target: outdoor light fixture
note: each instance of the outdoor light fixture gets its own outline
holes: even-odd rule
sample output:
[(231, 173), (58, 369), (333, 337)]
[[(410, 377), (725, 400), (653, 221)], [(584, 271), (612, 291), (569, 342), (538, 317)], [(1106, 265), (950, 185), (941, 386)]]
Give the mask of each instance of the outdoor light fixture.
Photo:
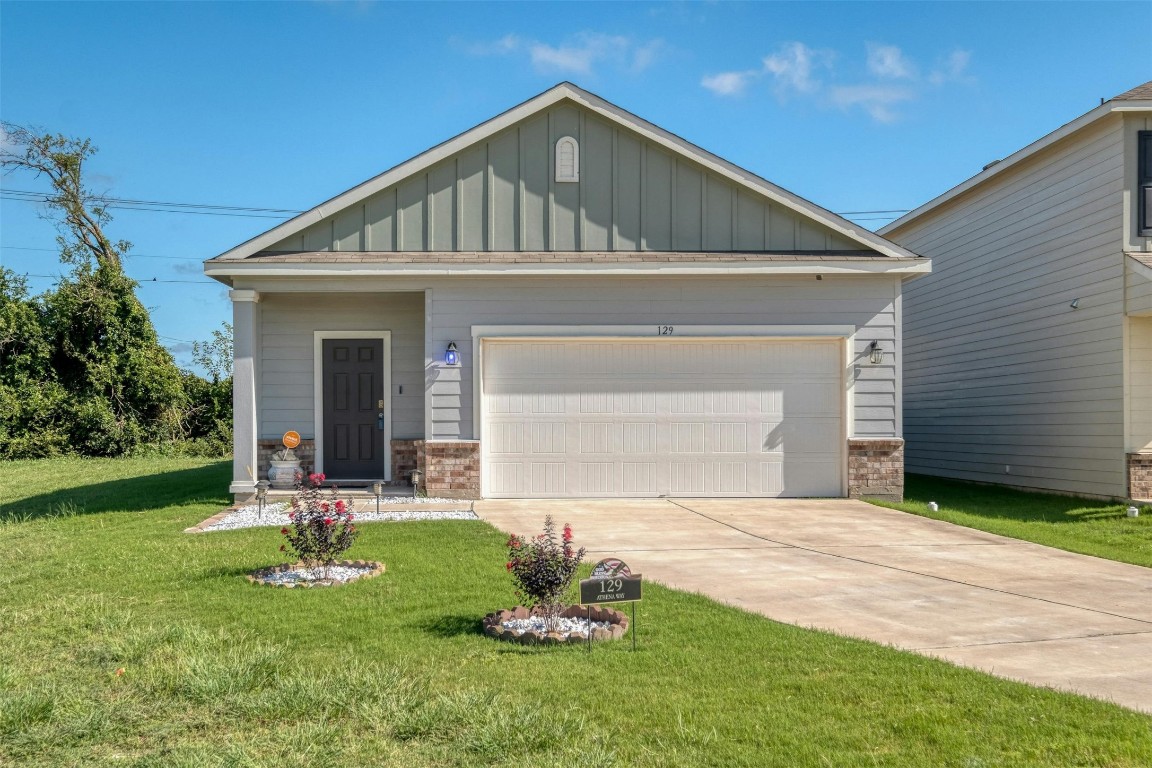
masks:
[(872, 364), (882, 364), (884, 351), (880, 347), (878, 341), (872, 341), (869, 347), (869, 359)]
[(459, 354), (455, 342), (450, 342), (446, 350), (444, 358), (446, 366), (455, 366), (459, 364)]
[(372, 487), (372, 491), (376, 498), (376, 511), (378, 515), (380, 511), (380, 500), (383, 490), (383, 482), (378, 480), (373, 482)]
[(410, 481), (413, 487), (413, 496), (415, 497), (419, 496), (420, 490), (420, 485), (422, 477), (422, 473), (419, 469), (415, 469), (410, 472)]
[(258, 517), (262, 518), (264, 511), (267, 493), (269, 485), (268, 481), (263, 480), (256, 483), (256, 496), (258, 503)]

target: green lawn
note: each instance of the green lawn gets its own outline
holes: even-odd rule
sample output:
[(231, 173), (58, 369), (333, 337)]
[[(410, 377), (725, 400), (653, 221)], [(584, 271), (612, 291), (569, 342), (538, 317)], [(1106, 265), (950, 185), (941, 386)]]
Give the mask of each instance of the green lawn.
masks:
[(329, 590), (286, 590), (252, 586), (243, 574), (278, 560), (279, 533), (268, 529), (188, 535), (181, 530), (226, 506), (227, 464), (188, 460), (7, 462), (0, 477), (0, 493), (9, 522), (0, 525), (0, 734), (0, 765), (249, 766), (830, 766), (994, 766), (1152, 766), (1152, 719), (1106, 703), (1022, 685), (873, 644), (783, 625), (690, 595), (650, 585), (639, 608), (639, 652), (626, 643), (600, 645), (590, 654), (579, 648), (524, 648), (484, 638), (478, 626), (483, 613), (511, 604), (501, 533), (480, 522), (366, 524), (352, 556), (386, 561), (389, 571), (378, 578)]
[[(1126, 517), (1127, 503), (1115, 503), (1103, 500), (1015, 490), (998, 486), (984, 485), (911, 474), (906, 477), (905, 499), (903, 503), (873, 502), (879, 505), (993, 533), (1079, 553), (1145, 566), (1152, 567), (1152, 514), (1147, 510), (1135, 519)], [(937, 501), (939, 512), (930, 512), (928, 501)]]

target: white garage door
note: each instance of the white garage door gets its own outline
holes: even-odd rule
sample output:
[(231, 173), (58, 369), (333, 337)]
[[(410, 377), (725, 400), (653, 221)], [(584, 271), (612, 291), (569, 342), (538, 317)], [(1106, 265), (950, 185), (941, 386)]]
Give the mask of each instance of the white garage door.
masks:
[(482, 355), (485, 494), (490, 497), (841, 496), (844, 397), (842, 341), (670, 340), (616, 341), (484, 341)]

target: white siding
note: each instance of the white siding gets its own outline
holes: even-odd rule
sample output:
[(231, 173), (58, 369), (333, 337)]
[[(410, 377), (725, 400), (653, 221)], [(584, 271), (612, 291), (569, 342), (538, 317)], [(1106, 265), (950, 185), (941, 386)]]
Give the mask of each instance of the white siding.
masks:
[(734, 277), (726, 278), (529, 278), (478, 280), (450, 279), (435, 283), (428, 309), (430, 325), (428, 349), (431, 362), (454, 340), (463, 352), (460, 367), (434, 366), (431, 394), (431, 436), (440, 439), (473, 439), (473, 383), (471, 331), (473, 325), (845, 325), (856, 326), (854, 436), (898, 436), (896, 367), (899, 355), (886, 354), (882, 366), (866, 363), (868, 343), (877, 339), (889, 354), (896, 347), (895, 307), (900, 288), (899, 278), (826, 277), (822, 280), (803, 278)]
[(1130, 428), (1128, 446), (1129, 452), (1152, 451), (1152, 316), (1151, 317), (1129, 318), (1128, 371)]
[(1124, 156), (1120, 118), (1106, 118), (951, 202), (887, 234), (889, 238), (933, 260), (933, 275), (909, 283), (904, 295), (904, 412), (907, 471), (1070, 492), (1115, 495), (1126, 494), (1124, 447), (1124, 258), (1122, 251)]
[(398, 439), (423, 437), (424, 424), (424, 390), (423, 292), (358, 294), (342, 292), (322, 295), (304, 293), (282, 294), (264, 293), (261, 298), (262, 326), (260, 350), (261, 370), (258, 388), (258, 430), (260, 438), (278, 438), (287, 430), (296, 430), (305, 438), (314, 438), (314, 330), (391, 331), (392, 393), (392, 437)]

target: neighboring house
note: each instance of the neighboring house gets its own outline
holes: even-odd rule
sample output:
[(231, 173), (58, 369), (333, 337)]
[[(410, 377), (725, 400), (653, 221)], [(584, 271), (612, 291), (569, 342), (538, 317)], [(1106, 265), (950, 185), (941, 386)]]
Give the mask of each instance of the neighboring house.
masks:
[(348, 484), (382, 478), (400, 482), (419, 467), (430, 495), (465, 497), (841, 496), (866, 494), (900, 497), (903, 483), (899, 371), (902, 281), (930, 271), (928, 261), (566, 82), (205, 263), (206, 274), (232, 286), (235, 342), (235, 469), (231, 492), (248, 497), (284, 431), (299, 431), (307, 460), (329, 477)]
[(908, 471), (979, 481), (1111, 497), (1152, 498), (1152, 82), (1106, 102), (880, 230), (882, 234), (933, 260), (933, 275), (910, 286), (905, 296), (905, 421)]

